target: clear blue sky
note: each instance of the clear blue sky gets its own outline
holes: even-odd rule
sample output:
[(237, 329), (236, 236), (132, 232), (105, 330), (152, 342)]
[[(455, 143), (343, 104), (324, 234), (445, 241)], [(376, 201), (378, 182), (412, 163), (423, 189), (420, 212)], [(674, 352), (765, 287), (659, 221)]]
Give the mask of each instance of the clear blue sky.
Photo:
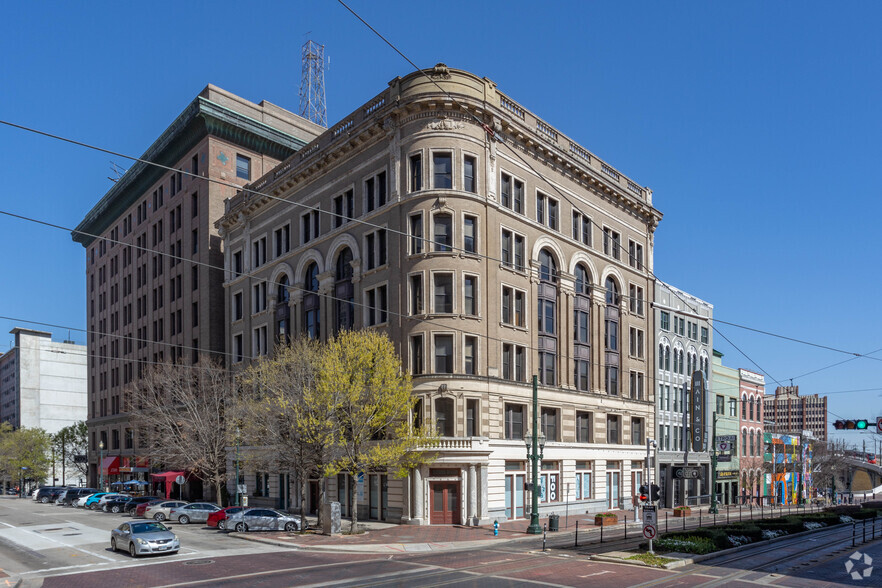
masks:
[[(749, 2), (582, 2), (452, 1), (443, 4), (353, 0), (350, 5), (423, 68), (441, 62), (493, 79), (505, 93), (654, 192), (654, 203), (665, 215), (656, 235), (655, 270), (660, 278), (713, 304), (719, 319), (859, 353), (882, 349), (879, 256), (882, 195), (874, 173), (882, 160), (882, 44), (878, 38), (882, 7), (879, 3)], [(6, 4), (0, 30), (0, 118), (138, 156), (208, 82), (255, 101), (266, 100), (297, 111), (301, 46), (308, 37), (325, 44), (330, 63), (326, 75), (328, 114), (331, 125), (380, 91), (391, 78), (408, 73), (411, 67), (333, 0), (272, 3), (215, 1), (182, 3), (56, 2)], [(0, 315), (22, 320), (0, 320), (0, 352), (12, 345), (11, 328), (28, 320), (85, 328), (84, 252), (66, 232), (0, 216), (0, 247), (3, 257)], [(0, 125), (0, 158), (6, 171), (0, 209), (73, 228), (110, 187), (111, 159), (126, 169), (126, 161)], [(797, 377), (849, 357), (720, 324), (717, 328), (749, 357), (715, 335), (726, 365), (757, 370), (748, 357), (784, 385), (793, 377), (803, 394), (829, 394), (831, 414), (837, 417), (882, 416), (882, 362), (863, 358), (804, 377)], [(848, 440), (871, 442), (871, 436), (852, 434)], [(71, 338), (84, 343), (84, 333), (72, 331)], [(777, 385), (767, 376), (767, 392)]]

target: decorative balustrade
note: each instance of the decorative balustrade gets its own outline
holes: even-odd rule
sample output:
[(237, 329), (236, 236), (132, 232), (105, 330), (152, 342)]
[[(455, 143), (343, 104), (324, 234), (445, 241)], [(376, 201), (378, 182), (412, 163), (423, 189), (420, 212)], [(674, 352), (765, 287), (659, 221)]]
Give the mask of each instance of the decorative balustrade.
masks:
[(363, 110), (364, 116), (366, 117), (372, 114), (379, 109), (383, 107), (386, 103), (385, 93), (366, 105)]
[(570, 151), (574, 156), (579, 158), (585, 161), (590, 164), (592, 160), (591, 154), (588, 151), (577, 144), (570, 142)]
[(354, 119), (350, 118), (345, 121), (334, 128), (333, 132), (333, 136), (336, 137), (352, 128), (354, 124)]
[(638, 195), (642, 198), (644, 196), (643, 189), (641, 188), (631, 180), (628, 180), (627, 185), (628, 183), (628, 189)]
[(543, 134), (555, 142), (559, 141), (558, 140), (558, 135), (557, 131), (542, 121), (537, 119), (537, 131)]
[(519, 118), (523, 120), (525, 119), (525, 110), (513, 101), (505, 96), (500, 94), (500, 103), (502, 107), (510, 112)]
[(613, 178), (617, 181), (621, 180), (620, 179), (620, 174), (614, 169), (608, 165), (604, 163), (601, 164), (601, 169), (603, 173)]

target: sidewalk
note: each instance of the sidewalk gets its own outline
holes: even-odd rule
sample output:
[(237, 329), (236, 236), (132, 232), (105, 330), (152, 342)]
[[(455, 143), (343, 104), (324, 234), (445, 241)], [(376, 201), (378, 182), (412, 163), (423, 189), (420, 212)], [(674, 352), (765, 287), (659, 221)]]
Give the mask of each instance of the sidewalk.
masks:
[[(400, 553), (466, 550), (487, 546), (492, 543), (505, 543), (531, 539), (537, 543), (541, 542), (542, 535), (530, 535), (525, 532), (530, 523), (529, 518), (500, 522), (498, 536), (494, 535), (494, 525), (488, 525), (473, 527), (457, 525), (415, 525), (391, 524), (372, 521), (360, 521), (358, 525), (366, 531), (357, 535), (346, 535), (326, 536), (317, 532), (297, 533), (238, 533), (230, 534), (242, 539), (309, 550), (378, 553)], [(583, 514), (569, 514), (568, 521), (562, 515), (559, 520), (560, 532), (547, 534), (549, 539), (574, 532), (578, 520), (581, 533), (593, 528), (594, 515)], [(624, 511), (629, 518), (628, 525), (636, 530), (633, 521), (633, 511)], [(611, 531), (624, 527), (624, 522), (606, 528)], [(342, 520), (343, 532), (348, 531), (350, 521)], [(539, 519), (540, 526), (544, 528), (548, 521), (547, 516)], [(316, 517), (307, 517), (311, 528), (316, 525)]]

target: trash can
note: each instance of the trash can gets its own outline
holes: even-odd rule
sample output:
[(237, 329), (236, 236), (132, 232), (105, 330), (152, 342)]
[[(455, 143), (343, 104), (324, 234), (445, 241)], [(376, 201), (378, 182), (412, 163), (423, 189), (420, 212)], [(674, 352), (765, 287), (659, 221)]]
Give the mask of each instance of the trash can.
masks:
[(550, 514), (548, 521), (548, 530), (551, 532), (555, 532), (559, 531), (559, 515), (555, 514)]

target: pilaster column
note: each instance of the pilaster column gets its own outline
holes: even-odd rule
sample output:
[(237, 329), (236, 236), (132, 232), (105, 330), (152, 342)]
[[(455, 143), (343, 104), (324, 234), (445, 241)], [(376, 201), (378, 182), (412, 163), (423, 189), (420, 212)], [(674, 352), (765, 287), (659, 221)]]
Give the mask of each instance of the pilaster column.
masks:
[(478, 512), (477, 507), (478, 496), (477, 491), (477, 485), (476, 466), (473, 464), (469, 464), (468, 469), (468, 525), (477, 525)]
[(419, 466), (413, 470), (413, 503), (414, 507), (413, 512), (413, 520), (418, 524), (422, 524), (422, 522), (424, 511), (423, 500), (424, 496), (422, 475)]
[(488, 468), (486, 465), (478, 466), (478, 475), (480, 482), (479, 500), (478, 509), (479, 522), (487, 520), (488, 516)]

